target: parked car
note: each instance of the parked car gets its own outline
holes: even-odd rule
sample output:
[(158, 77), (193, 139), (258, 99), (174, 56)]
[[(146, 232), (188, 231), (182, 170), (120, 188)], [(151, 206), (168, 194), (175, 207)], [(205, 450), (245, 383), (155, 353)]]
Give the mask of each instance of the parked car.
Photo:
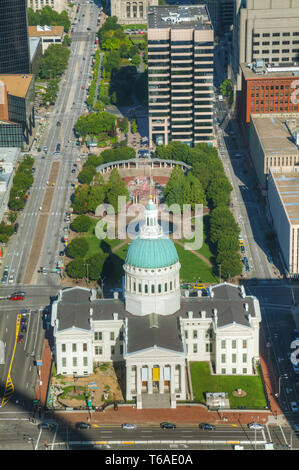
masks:
[(290, 403), (291, 408), (293, 412), (297, 412), (299, 411), (297, 403), (293, 401), (293, 402)]
[(14, 228), (14, 233), (17, 233), (19, 226), (19, 224), (17, 223), (15, 223)]
[(9, 276), (8, 283), (13, 283), (14, 281), (14, 275), (12, 274)]
[(255, 422), (251, 422), (253, 423), (249, 423), (248, 426), (249, 429), (260, 430), (264, 429), (264, 426), (262, 424)]
[(199, 426), (200, 429), (207, 430), (215, 430), (216, 428), (216, 426), (212, 424), (208, 423), (200, 423)]
[(90, 429), (91, 427), (92, 426), (88, 423), (82, 422), (77, 422), (76, 424), (76, 428), (79, 429)]
[(160, 422), (160, 427), (163, 429), (176, 429), (176, 425), (172, 423), (168, 422), (162, 422), (161, 424)]
[(12, 294), (9, 299), (10, 300), (24, 300), (25, 296), (23, 295), (16, 294)]
[(39, 429), (49, 429), (47, 430), (51, 429), (51, 428), (54, 424), (46, 422), (41, 422), (43, 423), (39, 423), (38, 426)]
[(122, 429), (130, 430), (134, 430), (138, 428), (137, 427), (135, 424), (129, 423), (124, 423), (121, 425)]
[(24, 336), (19, 334), (17, 338), (17, 343), (23, 343), (24, 337)]

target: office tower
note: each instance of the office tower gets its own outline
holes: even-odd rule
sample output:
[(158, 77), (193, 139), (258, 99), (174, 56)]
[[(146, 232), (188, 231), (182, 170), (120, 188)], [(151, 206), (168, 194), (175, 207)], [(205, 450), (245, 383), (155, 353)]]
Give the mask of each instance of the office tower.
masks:
[(235, 0), (221, 0), (220, 5), (220, 18), (221, 32), (225, 31), (229, 31), (233, 24), (234, 16), (234, 6)]
[(158, 0), (111, 0), (110, 4), (111, 6), (111, 16), (117, 16), (119, 24), (137, 24), (146, 23), (147, 19), (147, 10), (148, 6), (158, 5)]
[(7, 74), (30, 73), (30, 58), (28, 34), (27, 15), (27, 0), (0, 0), (0, 74)]
[(202, 142), (213, 144), (214, 135), (213, 130), (213, 76), (214, 32), (207, 8), (204, 4), (194, 6), (163, 6), (149, 7), (148, 12), (148, 85), (149, 107), (149, 128), (150, 144), (166, 144), (173, 140), (184, 142), (191, 146), (197, 143)]
[(232, 77), (237, 86), (237, 90), (241, 90), (241, 75), (240, 64), (245, 63), (252, 63), (253, 61), (262, 60), (266, 63), (281, 64), (287, 65), (295, 62), (299, 62), (299, 0), (236, 0), (235, 4), (234, 21), (234, 33), (231, 64), (232, 66)]

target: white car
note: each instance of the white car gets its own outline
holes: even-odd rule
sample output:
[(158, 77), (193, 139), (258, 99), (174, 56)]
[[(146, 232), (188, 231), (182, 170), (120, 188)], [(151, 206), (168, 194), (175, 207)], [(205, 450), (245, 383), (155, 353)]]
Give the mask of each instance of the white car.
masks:
[(260, 430), (264, 429), (264, 426), (262, 424), (255, 422), (251, 422), (253, 423), (249, 423), (248, 426), (249, 429)]
[(134, 424), (129, 423), (125, 423), (121, 425), (122, 429), (133, 430), (137, 429), (137, 426)]
[(291, 402), (290, 405), (293, 412), (297, 412), (299, 411), (298, 406), (296, 402)]
[(14, 281), (14, 277), (15, 276), (11, 275), (9, 277), (8, 283), (13, 283)]

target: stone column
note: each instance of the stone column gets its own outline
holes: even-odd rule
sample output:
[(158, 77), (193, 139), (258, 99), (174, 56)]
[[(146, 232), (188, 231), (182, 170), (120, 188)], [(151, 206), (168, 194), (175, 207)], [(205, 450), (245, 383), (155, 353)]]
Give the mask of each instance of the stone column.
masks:
[(181, 388), (180, 393), (184, 396), (181, 398), (185, 399), (186, 395), (186, 376), (185, 363), (180, 365), (180, 372), (181, 376), (180, 378)]
[(139, 365), (137, 365), (136, 377), (136, 381), (137, 395), (140, 395), (141, 393), (142, 386), (141, 375), (141, 366)]
[(171, 364), (170, 367), (170, 393), (173, 394), (175, 393), (175, 364)]
[(148, 367), (148, 393), (151, 394), (153, 393), (153, 382), (152, 378), (153, 372), (152, 365), (151, 363)]
[(159, 392), (160, 394), (164, 394), (164, 366), (162, 365), (160, 365), (159, 372)]
[(127, 400), (131, 400), (132, 398), (131, 392), (132, 386), (131, 373), (132, 375), (131, 369), (131, 365), (126, 365), (126, 398)]

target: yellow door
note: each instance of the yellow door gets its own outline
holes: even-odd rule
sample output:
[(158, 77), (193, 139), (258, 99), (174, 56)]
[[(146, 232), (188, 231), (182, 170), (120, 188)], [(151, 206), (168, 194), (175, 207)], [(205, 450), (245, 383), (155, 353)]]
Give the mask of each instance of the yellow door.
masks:
[(153, 382), (158, 381), (159, 381), (159, 367), (154, 367), (153, 370)]

